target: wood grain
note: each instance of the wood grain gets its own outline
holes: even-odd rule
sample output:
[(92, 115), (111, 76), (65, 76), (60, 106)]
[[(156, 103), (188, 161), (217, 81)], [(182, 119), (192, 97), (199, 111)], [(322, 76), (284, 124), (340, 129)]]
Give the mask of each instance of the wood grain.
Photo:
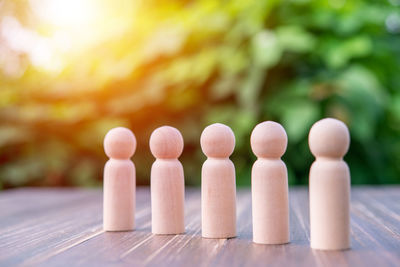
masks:
[(355, 187), (352, 191), (351, 214), (351, 250), (327, 252), (312, 250), (309, 246), (309, 221), (308, 192), (306, 188), (290, 188), (290, 243), (286, 245), (260, 245), (252, 243), (251, 204), (251, 195), (249, 189), (238, 189), (237, 194), (237, 238), (229, 239), (201, 239), (200, 193), (198, 189), (186, 189), (185, 212), (186, 233), (181, 235), (159, 236), (151, 235), (150, 192), (149, 188), (137, 188), (136, 232), (102, 232), (102, 195), (100, 190), (62, 189), (23, 189), (0, 192), (0, 266), (30, 266), (34, 265), (49, 266), (144, 266), (168, 265), (173, 266), (269, 266), (399, 266), (400, 260), (400, 187)]

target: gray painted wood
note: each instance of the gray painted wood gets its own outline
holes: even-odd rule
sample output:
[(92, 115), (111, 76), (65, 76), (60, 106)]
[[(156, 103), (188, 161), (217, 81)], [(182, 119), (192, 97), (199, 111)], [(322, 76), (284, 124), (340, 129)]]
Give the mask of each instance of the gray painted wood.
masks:
[(291, 244), (283, 245), (258, 245), (252, 243), (251, 206), (251, 197), (249, 189), (239, 189), (237, 194), (238, 238), (214, 240), (201, 238), (200, 193), (198, 189), (186, 189), (185, 215), (186, 233), (182, 235), (158, 236), (151, 235), (151, 221), (149, 188), (138, 188), (137, 195), (136, 231), (130, 232), (118, 232), (106, 233), (102, 231), (102, 194), (100, 190), (64, 189), (22, 189), (0, 192), (0, 266), (30, 266), (34, 265), (49, 266), (123, 266), (141, 265), (154, 266), (159, 265), (182, 266), (266, 266), (400, 266), (400, 187), (354, 187), (352, 191), (351, 218), (352, 250), (327, 252), (313, 250), (309, 248), (308, 192), (306, 188), (290, 188), (290, 199)]

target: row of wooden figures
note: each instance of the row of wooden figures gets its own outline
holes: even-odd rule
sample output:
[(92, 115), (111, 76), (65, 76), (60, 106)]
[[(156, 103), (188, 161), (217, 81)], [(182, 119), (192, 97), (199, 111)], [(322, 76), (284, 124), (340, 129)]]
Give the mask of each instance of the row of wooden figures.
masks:
[[(319, 121), (312, 126), (309, 135), (309, 147), (316, 160), (311, 166), (309, 183), (311, 247), (315, 249), (332, 250), (348, 249), (350, 245), (349, 235), (350, 230), (349, 221), (350, 180), (349, 169), (342, 157), (348, 152), (350, 139), (349, 132), (345, 124), (338, 120), (328, 118)], [(256, 125), (251, 135), (251, 148), (258, 158), (253, 166), (251, 177), (253, 234), (253, 242), (263, 244), (283, 244), (289, 242), (288, 182), (286, 165), (281, 159), (287, 147), (287, 136), (283, 127), (276, 122), (266, 121)], [(200, 142), (202, 150), (208, 158), (202, 166), (201, 181), (201, 208), (202, 236), (206, 238), (231, 238), (236, 236), (236, 200), (235, 167), (229, 157), (234, 150), (235, 140), (233, 132), (228, 126), (217, 123), (206, 127), (202, 133)], [(150, 150), (156, 159), (151, 169), (151, 196), (152, 230), (153, 234), (180, 234), (184, 232), (184, 174), (182, 164), (177, 160), (183, 149), (183, 137), (176, 128), (165, 126), (155, 129), (150, 138)], [(104, 175), (104, 230), (109, 231), (124, 231), (133, 230), (135, 226), (135, 167), (130, 158), (134, 153), (136, 148), (135, 135), (128, 129), (119, 127), (108, 131), (104, 141), (105, 152), (111, 159), (105, 164)]]

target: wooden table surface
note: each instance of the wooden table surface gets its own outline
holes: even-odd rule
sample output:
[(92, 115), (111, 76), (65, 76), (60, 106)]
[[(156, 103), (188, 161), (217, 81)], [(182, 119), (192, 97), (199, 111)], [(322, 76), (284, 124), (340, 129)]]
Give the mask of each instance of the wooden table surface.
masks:
[(263, 266), (267, 265), (286, 266), (400, 266), (400, 187), (353, 187), (352, 192), (351, 217), (351, 227), (352, 249), (347, 251), (325, 252), (312, 250), (309, 246), (309, 217), (307, 188), (290, 188), (290, 221), (291, 243), (284, 245), (258, 245), (252, 243), (251, 196), (249, 189), (238, 189), (237, 196), (237, 238), (213, 240), (201, 238), (200, 202), (200, 189), (186, 189), (185, 215), (186, 233), (182, 235), (156, 236), (151, 234), (151, 221), (149, 188), (138, 188), (137, 193), (136, 232), (102, 232), (102, 192), (98, 190), (66, 189), (21, 189), (0, 192), (0, 266), (13, 266), (17, 265), (66, 266), (162, 265), (177, 266)]

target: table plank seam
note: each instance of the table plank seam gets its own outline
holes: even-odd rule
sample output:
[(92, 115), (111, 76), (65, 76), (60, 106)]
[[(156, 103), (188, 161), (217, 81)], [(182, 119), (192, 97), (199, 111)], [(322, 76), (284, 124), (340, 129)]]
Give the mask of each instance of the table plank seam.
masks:
[(21, 266), (31, 266), (38, 263), (46, 261), (48, 259), (64, 252), (93, 238), (105, 232), (104, 231), (101, 227), (100, 229), (99, 229), (95, 232), (94, 233), (79, 239), (73, 243), (71, 244), (61, 248), (51, 253), (35, 258), (30, 258), (23, 262), (22, 262)]
[(148, 237), (144, 239), (140, 242), (125, 252), (126, 253), (121, 254), (120, 259), (123, 259), (124, 258), (136, 249), (138, 248), (147, 241), (151, 239), (153, 236), (149, 235), (151, 236), (148, 236)]

